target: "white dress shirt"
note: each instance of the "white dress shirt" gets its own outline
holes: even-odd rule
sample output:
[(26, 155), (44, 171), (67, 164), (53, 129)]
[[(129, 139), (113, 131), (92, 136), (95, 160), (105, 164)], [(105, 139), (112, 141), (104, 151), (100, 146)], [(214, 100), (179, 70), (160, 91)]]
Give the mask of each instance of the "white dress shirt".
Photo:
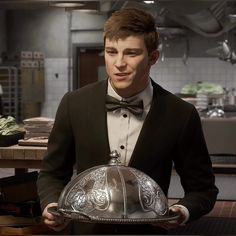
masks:
[(128, 110), (123, 108), (112, 111), (107, 112), (107, 122), (109, 143), (111, 151), (116, 150), (120, 153), (121, 157), (119, 158), (124, 165), (128, 165), (131, 156), (133, 151), (139, 135), (144, 121), (150, 109), (152, 98), (153, 92), (153, 88), (150, 82), (146, 88), (140, 93), (132, 97), (125, 99), (118, 95), (112, 87), (109, 80), (108, 82), (108, 89), (107, 94), (119, 100), (127, 101), (139, 99), (143, 100), (144, 110), (143, 114), (140, 116), (136, 116)]

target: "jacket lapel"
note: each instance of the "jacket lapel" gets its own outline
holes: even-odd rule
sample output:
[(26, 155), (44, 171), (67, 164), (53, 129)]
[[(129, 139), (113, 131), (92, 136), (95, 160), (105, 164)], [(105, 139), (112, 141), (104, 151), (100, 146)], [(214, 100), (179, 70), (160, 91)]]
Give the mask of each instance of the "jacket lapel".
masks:
[(161, 142), (161, 135), (165, 126), (165, 110), (166, 108), (161, 105), (164, 98), (163, 89), (156, 84), (153, 83), (153, 98), (150, 110), (145, 120), (139, 136), (130, 160), (130, 166), (133, 166), (137, 168), (142, 169), (151, 164), (148, 161), (149, 156), (159, 152), (159, 147), (158, 143)]
[(107, 119), (105, 107), (105, 101), (107, 90), (107, 80), (105, 80), (100, 83), (99, 83), (94, 87), (93, 94), (91, 94), (92, 100), (91, 98), (90, 103), (89, 103), (91, 107), (87, 110), (90, 112), (88, 114), (88, 118), (91, 122), (90, 123), (89, 132), (91, 132), (91, 142), (94, 146), (94, 150), (97, 150), (97, 154), (96, 154), (99, 159), (98, 161), (102, 164), (107, 164), (109, 159), (110, 150), (109, 145), (107, 127)]

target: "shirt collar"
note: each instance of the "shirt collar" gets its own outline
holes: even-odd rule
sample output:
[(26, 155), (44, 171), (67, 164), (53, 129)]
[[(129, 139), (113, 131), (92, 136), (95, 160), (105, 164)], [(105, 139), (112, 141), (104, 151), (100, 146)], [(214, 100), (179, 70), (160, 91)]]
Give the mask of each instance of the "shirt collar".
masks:
[(137, 94), (134, 96), (127, 99), (122, 98), (121, 96), (117, 94), (115, 90), (113, 88), (110, 82), (110, 79), (108, 79), (108, 87), (107, 94), (121, 101), (121, 100), (125, 100), (127, 101), (139, 99), (143, 100), (144, 108), (144, 109), (151, 104), (152, 99), (153, 95), (153, 87), (151, 81), (151, 79), (149, 82), (146, 88), (138, 94)]

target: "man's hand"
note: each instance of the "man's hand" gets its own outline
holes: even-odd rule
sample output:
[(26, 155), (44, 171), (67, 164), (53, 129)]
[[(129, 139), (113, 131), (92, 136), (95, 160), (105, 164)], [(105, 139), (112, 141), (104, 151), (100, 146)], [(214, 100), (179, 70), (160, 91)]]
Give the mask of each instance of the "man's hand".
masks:
[(57, 203), (51, 203), (47, 205), (43, 211), (42, 215), (43, 217), (43, 222), (50, 228), (57, 232), (61, 231), (62, 230), (69, 224), (70, 220), (63, 217), (55, 216), (48, 212), (48, 208), (50, 207), (54, 207), (58, 205)]
[(175, 206), (171, 206), (169, 209), (169, 210), (178, 214), (180, 216), (177, 219), (164, 222), (161, 222), (154, 225), (156, 225), (160, 227), (164, 228), (168, 230), (175, 228), (182, 224), (185, 220), (187, 216), (186, 216), (185, 212), (180, 208), (182, 207)]

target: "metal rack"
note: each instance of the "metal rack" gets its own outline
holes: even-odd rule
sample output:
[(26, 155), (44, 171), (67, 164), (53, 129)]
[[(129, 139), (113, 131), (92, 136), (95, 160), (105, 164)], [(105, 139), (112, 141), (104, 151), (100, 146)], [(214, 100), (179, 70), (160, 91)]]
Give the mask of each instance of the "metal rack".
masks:
[(2, 87), (2, 96), (1, 94), (2, 100), (2, 115), (10, 115), (16, 118), (17, 122), (20, 118), (20, 111), (19, 106), (20, 102), (19, 89), (19, 70), (17, 67), (11, 66), (0, 66), (0, 84)]

